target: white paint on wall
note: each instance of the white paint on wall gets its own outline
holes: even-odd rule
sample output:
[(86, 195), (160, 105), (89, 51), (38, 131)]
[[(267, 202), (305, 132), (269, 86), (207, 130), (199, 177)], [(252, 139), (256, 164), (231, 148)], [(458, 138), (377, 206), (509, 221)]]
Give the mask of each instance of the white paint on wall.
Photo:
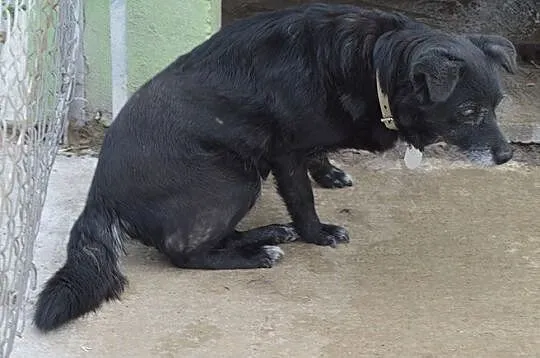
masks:
[(110, 37), (111, 53), (112, 75), (112, 121), (115, 118), (127, 100), (128, 96), (127, 87), (127, 75), (128, 71), (127, 66), (126, 24), (127, 11), (126, 8), (126, 0), (111, 0), (110, 5)]

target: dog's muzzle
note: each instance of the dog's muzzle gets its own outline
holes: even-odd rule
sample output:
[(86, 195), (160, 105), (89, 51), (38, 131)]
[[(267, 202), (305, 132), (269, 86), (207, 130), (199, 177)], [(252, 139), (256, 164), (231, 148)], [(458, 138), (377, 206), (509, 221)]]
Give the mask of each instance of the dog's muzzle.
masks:
[(492, 157), (495, 164), (498, 165), (503, 164), (507, 162), (512, 159), (513, 155), (513, 149), (509, 144), (505, 143), (505, 145), (501, 145), (496, 147), (491, 150)]

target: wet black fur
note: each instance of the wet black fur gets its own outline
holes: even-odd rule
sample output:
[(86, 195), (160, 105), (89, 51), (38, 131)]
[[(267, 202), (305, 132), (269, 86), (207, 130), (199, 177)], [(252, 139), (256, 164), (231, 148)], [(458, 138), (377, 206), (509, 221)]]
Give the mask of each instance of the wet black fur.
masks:
[[(501, 95), (495, 67), (499, 64), (511, 72), (515, 67), (515, 51), (508, 41), (499, 37), (464, 37), (436, 31), (398, 14), (362, 10), (356, 7), (316, 4), (267, 13), (239, 21), (223, 28), (209, 40), (175, 61), (138, 90), (130, 99), (107, 132), (84, 210), (71, 230), (66, 263), (47, 283), (40, 295), (34, 319), (38, 328), (47, 331), (97, 308), (105, 300), (119, 297), (126, 282), (118, 267), (123, 237), (131, 237), (158, 248), (178, 267), (205, 269), (232, 269), (270, 267), (279, 257), (279, 251), (269, 246), (296, 239), (321, 245), (334, 245), (348, 240), (347, 230), (337, 226), (321, 223), (315, 209), (307, 162), (329, 151), (351, 147), (380, 152), (391, 148), (400, 137), (420, 148), (441, 137), (471, 152), (489, 151), (497, 164), (510, 160), (511, 152), (497, 127), (493, 111)], [(272, 225), (243, 232), (234, 229), (256, 201), (264, 179), (271, 171), (292, 219), (292, 225)], [(388, 93), (399, 132), (388, 130), (380, 121), (381, 115), (375, 87), (375, 68), (380, 71), (384, 91)]]

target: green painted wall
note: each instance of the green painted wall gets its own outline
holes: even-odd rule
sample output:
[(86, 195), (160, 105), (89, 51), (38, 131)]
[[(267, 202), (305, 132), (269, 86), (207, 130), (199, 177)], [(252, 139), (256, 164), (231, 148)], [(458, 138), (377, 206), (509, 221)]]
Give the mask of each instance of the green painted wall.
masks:
[[(127, 4), (128, 90), (132, 93), (141, 85), (177, 57), (186, 52), (207, 38), (221, 26), (221, 0), (163, 0), (159, 1), (137, 0), (126, 0)], [(85, 14), (86, 24), (84, 40), (87, 66), (86, 86), (89, 111), (100, 110), (106, 112), (111, 112), (111, 65), (109, 23), (109, 0), (93, 0), (85, 2)]]

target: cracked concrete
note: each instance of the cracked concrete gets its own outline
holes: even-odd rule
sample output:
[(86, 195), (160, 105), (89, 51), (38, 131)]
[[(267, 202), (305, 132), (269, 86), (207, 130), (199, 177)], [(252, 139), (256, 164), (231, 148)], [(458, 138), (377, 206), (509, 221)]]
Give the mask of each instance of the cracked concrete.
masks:
[[(16, 340), (13, 357), (73, 358), (80, 357), (457, 357), (534, 357), (540, 353), (540, 167), (517, 162), (497, 168), (481, 169), (439, 159), (428, 160), (416, 171), (405, 170), (396, 158), (351, 154), (343, 156), (341, 166), (355, 177), (355, 187), (338, 190), (316, 189), (317, 207), (322, 220), (346, 226), (351, 231), (351, 243), (334, 249), (299, 243), (281, 245), (286, 255), (274, 268), (242, 271), (196, 271), (175, 269), (154, 250), (132, 243), (122, 265), (131, 283), (119, 301), (106, 304), (99, 311), (50, 334), (39, 334), (29, 322), (22, 338)], [(69, 229), (82, 208), (96, 158), (58, 156), (53, 170), (35, 253), (39, 287), (63, 262)], [(267, 183), (259, 204), (241, 226), (248, 227), (287, 220), (284, 208), (271, 183)]]

